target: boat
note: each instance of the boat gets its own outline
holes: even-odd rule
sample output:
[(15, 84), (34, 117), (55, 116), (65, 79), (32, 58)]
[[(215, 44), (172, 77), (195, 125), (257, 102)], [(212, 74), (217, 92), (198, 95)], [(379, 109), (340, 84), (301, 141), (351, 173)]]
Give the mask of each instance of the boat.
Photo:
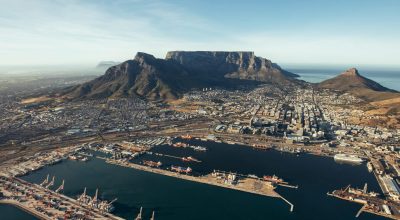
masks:
[(176, 147), (185, 147), (183, 148), (187, 147), (187, 144), (182, 142), (178, 142), (176, 143), (175, 143), (171, 146)]
[(88, 157), (84, 157), (79, 160), (85, 162), (89, 161), (89, 158)]
[(191, 137), (188, 133), (187, 135), (182, 135), (181, 138), (184, 139), (188, 139), (188, 140), (192, 139), (192, 135)]
[(186, 168), (178, 166), (173, 166), (172, 164), (171, 169), (171, 170), (179, 173), (185, 173), (187, 174), (192, 172), (192, 169), (189, 167)]
[(162, 164), (159, 160), (158, 162), (153, 161), (145, 160), (144, 159), (143, 164), (150, 167), (158, 167), (162, 166)]
[(78, 160), (78, 157), (74, 155), (72, 155), (68, 157), (70, 160)]
[(89, 153), (82, 152), (78, 153), (83, 156), (89, 157), (93, 157), (93, 154)]
[(340, 161), (343, 162), (358, 163), (362, 163), (363, 161), (364, 160), (355, 155), (343, 154), (337, 154), (334, 156), (334, 160), (340, 162)]
[(207, 151), (207, 148), (200, 146), (192, 146), (190, 147), (196, 151), (204, 152)]
[(276, 183), (284, 183), (284, 180), (280, 178), (275, 175), (271, 176), (265, 175), (263, 177), (264, 182), (265, 181)]
[(196, 162), (201, 162), (201, 161), (193, 157), (189, 156), (190, 157), (182, 157), (182, 161), (187, 162), (193, 162), (191, 161)]

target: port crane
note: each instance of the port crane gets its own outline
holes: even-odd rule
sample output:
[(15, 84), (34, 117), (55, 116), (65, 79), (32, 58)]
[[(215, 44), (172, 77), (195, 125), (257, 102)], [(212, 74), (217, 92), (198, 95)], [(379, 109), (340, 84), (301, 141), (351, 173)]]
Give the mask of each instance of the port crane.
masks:
[(54, 175), (50, 183), (44, 187), (48, 189), (50, 187), (54, 185), (55, 180), (55, 176)]
[(64, 183), (65, 183), (63, 179), (62, 184), (54, 191), (57, 193), (63, 190), (64, 190)]
[(87, 195), (86, 190), (86, 186), (84, 189), (84, 192), (79, 196), (78, 201), (80, 204), (87, 204), (90, 200), (91, 198)]
[(367, 194), (367, 188), (368, 186), (366, 182), (363, 189), (363, 193), (366, 194)]
[(143, 206), (142, 208), (141, 206), (140, 211), (136, 218), (134, 219), (137, 220), (142, 220), (142, 210)]
[(40, 186), (43, 186), (49, 182), (49, 174), (48, 174), (45, 180), (41, 183), (40, 182)]
[(97, 204), (98, 200), (98, 188), (97, 188), (94, 196), (90, 202), (89, 203), (90, 206), (93, 206)]
[(116, 201), (117, 201), (118, 198), (113, 199), (112, 201), (107, 204), (110, 205)]

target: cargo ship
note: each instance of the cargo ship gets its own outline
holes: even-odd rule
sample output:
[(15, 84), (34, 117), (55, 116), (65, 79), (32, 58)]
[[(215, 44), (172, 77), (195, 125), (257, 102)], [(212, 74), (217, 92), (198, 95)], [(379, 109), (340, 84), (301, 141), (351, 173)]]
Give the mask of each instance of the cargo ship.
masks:
[(183, 139), (187, 139), (188, 140), (192, 139), (192, 135), (191, 137), (188, 133), (187, 135), (182, 135), (181, 138)]
[(266, 181), (278, 184), (279, 183), (285, 183), (283, 179), (280, 178), (275, 175), (271, 176), (263, 176), (263, 180)]
[(200, 146), (191, 146), (189, 147), (196, 151), (204, 152), (207, 151), (207, 148)]
[(187, 162), (201, 162), (201, 161), (193, 157), (189, 156), (190, 157), (182, 157), (182, 161)]
[(334, 156), (334, 160), (339, 162), (343, 162), (358, 163), (362, 163), (363, 161), (364, 160), (355, 155), (341, 154), (337, 154)]
[(171, 169), (171, 171), (174, 171), (180, 173), (185, 173), (187, 174), (192, 172), (192, 169), (189, 167), (185, 168), (178, 166), (173, 166), (172, 164)]
[(183, 148), (187, 147), (187, 144), (182, 142), (178, 142), (171, 145), (174, 147), (183, 147)]
[(157, 167), (157, 168), (162, 166), (162, 164), (159, 160), (158, 162), (153, 161), (145, 160), (144, 159), (143, 164), (150, 167)]

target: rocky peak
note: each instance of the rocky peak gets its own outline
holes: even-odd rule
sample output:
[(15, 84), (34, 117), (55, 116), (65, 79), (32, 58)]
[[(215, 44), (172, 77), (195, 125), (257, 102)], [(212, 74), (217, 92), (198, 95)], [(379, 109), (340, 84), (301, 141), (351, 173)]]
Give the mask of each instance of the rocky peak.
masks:
[(135, 56), (134, 60), (136, 60), (139, 64), (150, 63), (148, 64), (155, 63), (153, 62), (157, 60), (156, 59), (153, 55), (142, 52), (137, 52), (137, 54)]
[(166, 59), (172, 59), (177, 61), (183, 64), (184, 62), (195, 60), (200, 61), (209, 61), (221, 63), (231, 63), (238, 64), (244, 61), (255, 59), (254, 52), (246, 51), (171, 51), (166, 54)]
[(192, 72), (205, 76), (205, 75), (216, 78), (236, 78), (249, 80), (268, 81), (275, 81), (275, 79), (280, 78), (278, 81), (285, 81), (290, 80), (291, 77), (297, 77), (297, 75), (283, 70), (277, 65), (273, 63), (269, 60), (261, 57), (255, 56), (254, 52), (248, 51), (172, 51), (167, 53), (166, 58), (168, 60), (173, 60), (179, 63)]
[(345, 71), (346, 72), (341, 73), (341, 75), (348, 76), (360, 76), (360, 75), (357, 69), (355, 68), (351, 68)]

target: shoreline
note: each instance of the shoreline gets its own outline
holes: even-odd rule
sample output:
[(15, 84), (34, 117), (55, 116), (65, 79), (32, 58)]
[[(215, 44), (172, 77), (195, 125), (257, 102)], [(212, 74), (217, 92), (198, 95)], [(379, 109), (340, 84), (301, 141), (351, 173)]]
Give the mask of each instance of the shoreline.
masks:
[(15, 207), (20, 210), (33, 216), (39, 219), (48, 220), (52, 220), (52, 219), (46, 216), (41, 214), (41, 213), (36, 211), (36, 210), (26, 207), (23, 205), (17, 202), (10, 200), (0, 200), (0, 205), (7, 205)]

